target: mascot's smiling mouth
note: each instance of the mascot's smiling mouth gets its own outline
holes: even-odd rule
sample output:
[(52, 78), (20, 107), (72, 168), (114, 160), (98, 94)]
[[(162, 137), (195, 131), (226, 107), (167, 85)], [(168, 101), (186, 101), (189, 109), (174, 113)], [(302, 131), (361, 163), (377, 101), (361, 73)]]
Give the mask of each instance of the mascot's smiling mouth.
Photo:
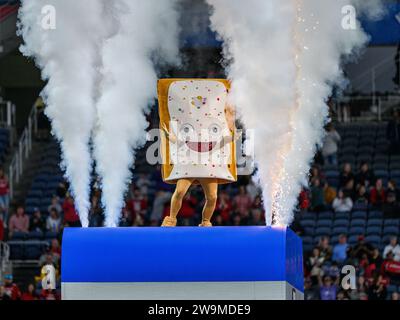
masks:
[(215, 142), (194, 142), (186, 141), (186, 145), (192, 150), (198, 152), (209, 152), (215, 147), (217, 143)]

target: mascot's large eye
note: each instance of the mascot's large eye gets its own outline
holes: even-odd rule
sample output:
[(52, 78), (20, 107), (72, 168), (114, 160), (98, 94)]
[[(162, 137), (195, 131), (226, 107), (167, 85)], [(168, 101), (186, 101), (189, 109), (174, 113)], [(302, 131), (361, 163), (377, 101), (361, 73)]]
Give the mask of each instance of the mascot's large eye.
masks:
[(214, 124), (210, 125), (209, 129), (209, 133), (213, 135), (219, 134), (221, 131), (221, 129), (219, 125), (217, 124)]
[(194, 129), (192, 125), (190, 124), (184, 124), (182, 125), (180, 130), (182, 134), (187, 135), (192, 134), (194, 131)]

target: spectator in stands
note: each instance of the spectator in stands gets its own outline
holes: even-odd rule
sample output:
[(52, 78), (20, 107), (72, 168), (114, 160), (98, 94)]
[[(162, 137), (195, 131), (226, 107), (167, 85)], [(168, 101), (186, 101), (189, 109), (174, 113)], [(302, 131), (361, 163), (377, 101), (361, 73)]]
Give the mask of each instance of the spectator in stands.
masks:
[(370, 202), (373, 206), (375, 208), (380, 209), (385, 201), (386, 199), (386, 193), (384, 188), (383, 185), (382, 179), (377, 179), (374, 187), (371, 189), (370, 194)]
[(260, 226), (264, 225), (265, 227), (265, 224), (263, 212), (262, 210), (258, 208), (255, 208), (251, 210), (251, 217), (249, 223), (251, 225)]
[(386, 300), (387, 294), (386, 285), (384, 280), (382, 276), (377, 273), (375, 273), (372, 284), (369, 285), (368, 290), (368, 299), (371, 300)]
[(252, 179), (251, 179), (247, 185), (246, 184), (246, 188), (248, 195), (252, 198), (250, 199), (255, 200), (255, 198), (261, 194), (261, 192), (260, 187), (256, 185)]
[(4, 291), (3, 295), (7, 297), (6, 298), (5, 300), (19, 300), (21, 297), (21, 292), (18, 286), (18, 285), (13, 282), (13, 278), (12, 274), (5, 274), (4, 277)]
[(63, 206), (64, 218), (64, 224), (66, 224), (70, 227), (80, 227), (81, 225), (79, 217), (76, 211), (73, 198), (71, 196), (67, 195), (65, 199), (62, 208)]
[(327, 127), (327, 133), (325, 137), (322, 149), (322, 154), (324, 158), (324, 162), (327, 164), (333, 165), (337, 165), (337, 157), (338, 143), (340, 142), (341, 138), (339, 134), (335, 129), (332, 123), (330, 123)]
[(362, 210), (367, 208), (369, 201), (369, 197), (367, 193), (366, 187), (364, 185), (360, 185), (357, 190), (357, 192), (355, 196), (354, 207), (359, 209)]
[(346, 291), (341, 290), (341, 292), (340, 290), (337, 294), (337, 297), (336, 300), (340, 301), (340, 300), (344, 301), (342, 300), (349, 300), (349, 299), (348, 295)]
[(354, 175), (352, 171), (352, 167), (350, 163), (346, 163), (344, 164), (339, 177), (339, 185), (342, 189), (350, 180), (354, 180)]
[(180, 216), (182, 219), (182, 224), (185, 225), (191, 225), (196, 212), (196, 207), (198, 203), (197, 199), (193, 196), (191, 190), (184, 196), (184, 197), (182, 201), (182, 206), (180, 212)]
[(54, 208), (53, 207), (50, 211), (50, 213), (46, 220), (46, 230), (50, 232), (53, 232), (58, 233), (61, 229), (61, 224), (62, 222), (56, 209)]
[(313, 180), (311, 188), (311, 209), (316, 212), (318, 212), (322, 211), (326, 209), (324, 193), (324, 190), (318, 178), (317, 178)]
[(315, 179), (319, 179), (320, 181), (324, 181), (325, 179), (325, 177), (323, 173), (318, 165), (314, 165), (311, 167), (310, 174), (310, 180), (311, 184)]
[(59, 265), (59, 262), (61, 258), (61, 247), (59, 242), (57, 238), (56, 240), (55, 238), (51, 240), (50, 250), (49, 251), (52, 255), (56, 265)]
[(36, 289), (34, 284), (30, 283), (27, 287), (26, 291), (22, 293), (21, 300), (25, 301), (29, 301), (38, 300), (38, 297), (36, 293)]
[(319, 241), (318, 246), (318, 248), (320, 252), (321, 257), (323, 257), (325, 261), (330, 260), (332, 256), (332, 247), (329, 242), (329, 237), (325, 236), (322, 236)]
[(400, 152), (400, 115), (399, 110), (395, 109), (394, 111), (393, 109), (393, 116), (391, 120), (389, 122), (387, 128), (387, 139), (389, 140), (390, 144), (389, 153), (392, 154), (399, 154)]
[(50, 213), (52, 209), (55, 209), (59, 216), (62, 212), (62, 206), (61, 206), (59, 197), (55, 195), (55, 196), (52, 197), (51, 203), (48, 208), (48, 213)]
[(4, 236), (4, 234), (5, 224), (2, 219), (2, 217), (0, 214), (0, 241), (3, 241), (4, 239), (5, 234)]
[(327, 205), (331, 206), (333, 202), (337, 195), (336, 189), (330, 186), (328, 182), (326, 181), (325, 180), (324, 189), (324, 200)]
[(9, 237), (12, 238), (13, 233), (18, 232), (24, 233), (28, 233), (29, 231), (29, 218), (25, 213), (24, 209), (22, 206), (18, 206), (17, 210), (16, 210), (15, 214), (12, 215), (9, 221)]
[(8, 219), (9, 205), (9, 184), (8, 179), (4, 172), (4, 171), (1, 167), (0, 170), (0, 209), (3, 214), (3, 220), (6, 224)]
[(163, 217), (164, 207), (166, 204), (170, 202), (171, 197), (171, 193), (164, 190), (158, 190), (155, 195), (155, 198), (154, 198), (152, 210), (150, 215), (150, 219), (154, 225), (158, 225), (160, 224)]
[(389, 252), (392, 252), (394, 261), (396, 261), (400, 262), (400, 245), (399, 245), (397, 236), (394, 236), (390, 238), (390, 240), (389, 244), (385, 246), (383, 253), (383, 258), (386, 259)]
[(142, 194), (140, 189), (138, 188), (134, 188), (132, 197), (127, 202), (127, 207), (131, 214), (132, 220), (133, 221), (137, 220), (137, 216), (141, 216), (143, 218), (146, 214), (147, 209), (148, 205), (147, 202), (147, 198)]
[(394, 301), (399, 301), (400, 299), (400, 294), (397, 292), (392, 292), (391, 296), (391, 300)]
[(342, 233), (339, 237), (338, 244), (335, 245), (333, 249), (332, 260), (336, 262), (340, 265), (345, 261), (347, 257), (347, 253), (349, 246), (347, 242), (347, 236), (343, 234)]
[(306, 190), (307, 189), (303, 188), (302, 189), (299, 196), (299, 208), (301, 212), (307, 212), (310, 207), (310, 203), (309, 194)]
[(244, 216), (249, 213), (252, 204), (252, 200), (250, 196), (249, 196), (245, 187), (240, 185), (239, 190), (239, 194), (235, 196), (233, 202), (234, 210), (242, 216)]
[(319, 290), (317, 290), (316, 286), (314, 286), (310, 278), (306, 278), (304, 284), (304, 300), (319, 300), (320, 298), (319, 294)]
[(232, 209), (232, 203), (230, 199), (229, 195), (226, 191), (222, 190), (219, 195), (217, 201), (215, 211), (215, 213), (220, 215), (223, 222), (226, 223), (230, 220), (230, 217)]
[(343, 192), (345, 197), (347, 197), (351, 199), (354, 199), (355, 195), (355, 191), (354, 180), (352, 179), (350, 180), (348, 180), (348, 181), (344, 187), (342, 189)]
[(145, 195), (148, 193), (148, 189), (151, 184), (151, 182), (148, 175), (144, 174), (139, 174), (139, 178), (137, 180), (135, 184), (138, 189), (139, 187), (141, 195)]
[(400, 191), (397, 187), (396, 182), (393, 180), (389, 180), (388, 183), (386, 191), (386, 195), (387, 194), (391, 192), (395, 195), (396, 199), (400, 199)]
[(396, 200), (396, 195), (392, 192), (388, 192), (386, 198), (386, 202), (382, 205), (382, 209), (384, 217), (384, 218), (389, 219), (395, 219), (400, 217), (400, 207)]
[(61, 199), (64, 199), (67, 195), (68, 188), (67, 186), (67, 182), (61, 182), (58, 186), (56, 192), (57, 196)]
[(337, 290), (338, 289), (336, 285), (329, 276), (324, 276), (324, 277), (320, 284), (320, 294), (321, 300), (336, 300)]
[(367, 188), (375, 183), (375, 176), (373, 172), (369, 168), (369, 166), (367, 162), (362, 162), (360, 166), (360, 170), (356, 176), (356, 187), (357, 189), (360, 185), (364, 185)]
[(92, 227), (102, 227), (103, 225), (104, 218), (102, 209), (100, 205), (100, 199), (98, 194), (94, 193), (92, 197), (91, 206), (90, 210), (89, 211), (89, 226)]
[(370, 257), (372, 257), (374, 247), (369, 243), (365, 241), (365, 239), (364, 235), (359, 235), (358, 238), (358, 240), (352, 251), (352, 253), (356, 258), (360, 260), (365, 254), (369, 260)]
[(383, 259), (378, 248), (374, 248), (372, 252), (372, 255), (370, 259), (372, 265), (373, 264), (374, 264), (376, 268), (376, 270), (380, 270), (381, 268), (382, 262), (383, 264)]
[(388, 251), (390, 252), (387, 252), (385, 260), (383, 262), (380, 270), (382, 275), (389, 278), (390, 282), (397, 285), (400, 285), (400, 262), (394, 260), (394, 255), (392, 251)]
[(31, 218), (30, 223), (30, 231), (34, 231), (43, 232), (45, 229), (45, 221), (40, 212), (39, 208), (34, 208), (34, 212)]
[(344, 194), (343, 190), (339, 190), (337, 197), (334, 200), (332, 204), (333, 210), (336, 212), (351, 212), (353, 206), (353, 202), (352, 199)]
[(123, 209), (122, 207), (122, 212), (121, 217), (119, 222), (119, 226), (122, 227), (129, 227), (133, 226), (133, 222), (131, 212), (126, 206)]
[(315, 247), (312, 252), (312, 253), (306, 262), (306, 266), (309, 271), (310, 277), (313, 283), (314, 284), (318, 284), (320, 280), (321, 277), (323, 276), (322, 265), (325, 259), (321, 255), (319, 250), (318, 247)]

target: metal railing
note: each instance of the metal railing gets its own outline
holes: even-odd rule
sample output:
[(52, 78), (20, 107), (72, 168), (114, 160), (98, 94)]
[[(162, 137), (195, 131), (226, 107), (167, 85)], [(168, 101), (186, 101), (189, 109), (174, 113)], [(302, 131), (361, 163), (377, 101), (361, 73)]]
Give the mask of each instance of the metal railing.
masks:
[(28, 118), (28, 122), (19, 140), (17, 148), (9, 166), (8, 172), (9, 176), (9, 186), (10, 198), (13, 198), (15, 186), (19, 183), (21, 177), (24, 171), (24, 166), (25, 162), (28, 158), (32, 149), (32, 138), (36, 135), (37, 131), (37, 109), (34, 105)]
[(390, 120), (392, 109), (399, 109), (400, 105), (400, 95), (384, 95), (380, 96), (374, 95), (361, 95), (357, 96), (344, 96), (336, 103), (335, 110), (338, 122), (370, 121), (385, 121)]

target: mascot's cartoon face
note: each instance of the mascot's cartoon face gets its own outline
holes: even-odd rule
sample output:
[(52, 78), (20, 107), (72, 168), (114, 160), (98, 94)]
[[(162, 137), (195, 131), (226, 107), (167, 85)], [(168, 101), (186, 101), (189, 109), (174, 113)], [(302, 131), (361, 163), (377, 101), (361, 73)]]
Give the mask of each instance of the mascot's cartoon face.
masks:
[(181, 178), (216, 178), (223, 182), (234, 181), (236, 177), (234, 158), (234, 142), (225, 143), (226, 139), (231, 138), (234, 125), (226, 115), (227, 111), (227, 103), (228, 87), (224, 81), (208, 79), (200, 80), (183, 79), (170, 82), (167, 90), (165, 90), (167, 105), (160, 103), (160, 116), (161, 122), (167, 122), (170, 131), (178, 138), (176, 142), (169, 141), (167, 161), (172, 167), (170, 171), (164, 172), (165, 181), (175, 181)]

